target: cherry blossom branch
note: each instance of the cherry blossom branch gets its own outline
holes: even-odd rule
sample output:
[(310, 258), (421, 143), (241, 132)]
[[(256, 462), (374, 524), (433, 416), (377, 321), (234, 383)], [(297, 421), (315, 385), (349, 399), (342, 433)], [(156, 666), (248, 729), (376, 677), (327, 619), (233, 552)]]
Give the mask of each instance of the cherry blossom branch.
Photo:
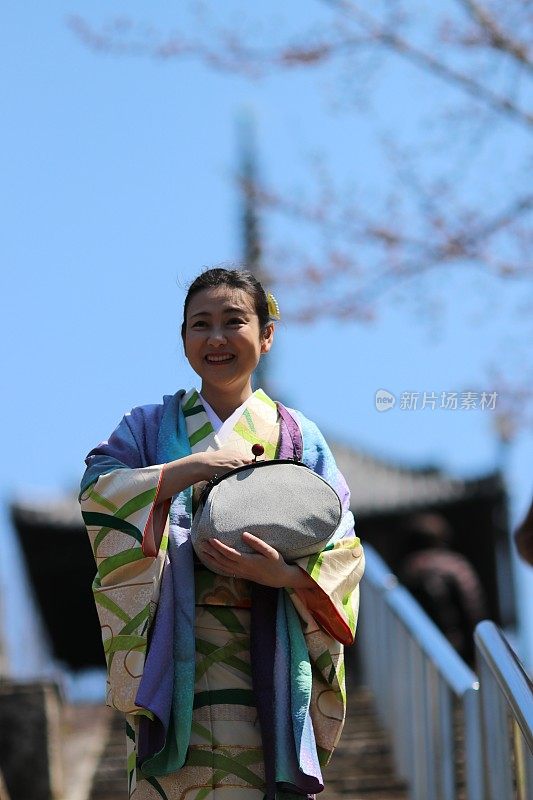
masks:
[[(391, 27), (383, 24), (357, 4), (346, 0), (320, 0), (325, 4), (357, 24), (361, 30), (356, 34), (347, 32), (340, 26), (322, 34), (320, 38), (305, 36), (300, 41), (275, 48), (263, 48), (248, 46), (234, 30), (217, 32), (214, 47), (176, 33), (161, 38), (154, 31), (140, 32), (140, 40), (136, 43), (120, 40), (119, 35), (135, 32), (135, 25), (129, 20), (122, 20), (116, 25), (98, 32), (79, 16), (70, 16), (67, 23), (85, 44), (100, 51), (118, 54), (147, 55), (158, 58), (196, 57), (212, 68), (258, 77), (264, 74), (268, 68), (286, 69), (319, 66), (331, 60), (378, 44), (394, 52), (400, 57), (452, 84), (493, 110), (529, 127), (533, 127), (533, 113), (522, 107), (509, 95), (500, 94), (474, 76), (453, 67), (434, 53), (423, 48), (401, 35)], [(529, 69), (533, 67), (527, 48), (502, 31), (487, 13), (482, 14), (479, 4), (466, 0), (458, 0), (463, 5), (468, 6), (471, 16), (476, 19), (487, 33), (491, 46), (508, 53)]]
[[(495, 111), (503, 114), (528, 127), (533, 127), (533, 113), (517, 105), (511, 97), (499, 94), (473, 77), (452, 67), (433, 53), (427, 51), (390, 29), (382, 25), (373, 17), (354, 3), (347, 0), (320, 0), (325, 4), (332, 7), (353, 19), (366, 33), (370, 39), (395, 52), (398, 56), (460, 88), (472, 97), (483, 102)], [(531, 62), (527, 59), (526, 63), (531, 67)]]

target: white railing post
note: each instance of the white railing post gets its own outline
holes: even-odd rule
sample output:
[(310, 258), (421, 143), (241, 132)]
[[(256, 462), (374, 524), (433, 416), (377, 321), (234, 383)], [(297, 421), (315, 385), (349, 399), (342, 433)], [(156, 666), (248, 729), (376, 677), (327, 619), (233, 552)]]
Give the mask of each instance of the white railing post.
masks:
[(453, 716), (453, 699), (457, 699), (462, 705), (465, 730), (465, 778), (469, 800), (484, 800), (478, 682), (476, 677), (410, 594), (399, 584), (386, 565), (373, 549), (366, 546), (366, 573), (362, 588), (362, 614), (360, 648), (367, 682), (374, 694), (379, 715), (391, 736), (395, 761), (399, 773), (409, 784), (411, 800), (457, 800), (459, 789), (455, 766), (455, 750)]
[(456, 772), (456, 743), (454, 739), (454, 703), (459, 703), (462, 713), (465, 787), (467, 800), (531, 800), (533, 796), (533, 687), (522, 666), (500, 630), (490, 621), (480, 622), (475, 631), (478, 677), (471, 671), (413, 598), (397, 581), (373, 549), (366, 546), (367, 568), (362, 590), (361, 652), (366, 679), (375, 696), (379, 715), (390, 734), (398, 772), (409, 784), (411, 800), (456, 800), (462, 791)]
[(487, 800), (485, 792), (485, 775), (483, 763), (479, 683), (475, 682), (473, 686), (465, 691), (462, 698), (464, 724), (465, 774), (468, 800)]
[(533, 686), (516, 655), (495, 623), (485, 620), (477, 626), (475, 632), (476, 656), (481, 689), (481, 721), (483, 750), (487, 789), (486, 800), (500, 800), (509, 798), (527, 800), (533, 796)]
[(439, 729), (438, 734), (438, 740), (440, 744), (440, 752), (436, 755), (441, 761), (440, 789), (442, 800), (454, 800), (455, 794), (454, 753), (453, 709), (451, 696), (445, 681), (441, 676), (437, 674), (438, 686), (438, 701), (439, 705), (438, 720)]

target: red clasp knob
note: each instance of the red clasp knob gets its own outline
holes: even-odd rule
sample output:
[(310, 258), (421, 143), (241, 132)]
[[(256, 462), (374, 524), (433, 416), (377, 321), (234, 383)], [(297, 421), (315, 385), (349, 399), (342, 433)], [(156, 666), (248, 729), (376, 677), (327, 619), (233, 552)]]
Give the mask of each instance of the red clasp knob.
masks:
[(256, 462), (258, 457), (264, 454), (264, 448), (261, 444), (257, 443), (252, 446), (252, 452), (255, 457), (254, 459), (254, 463)]

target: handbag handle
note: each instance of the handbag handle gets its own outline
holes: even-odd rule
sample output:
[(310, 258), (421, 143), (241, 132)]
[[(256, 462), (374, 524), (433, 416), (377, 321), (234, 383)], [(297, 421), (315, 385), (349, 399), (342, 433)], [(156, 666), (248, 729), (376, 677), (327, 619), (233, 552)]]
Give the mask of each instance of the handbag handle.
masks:
[[(301, 431), (299, 426), (286, 407), (277, 401), (276, 405), (282, 421), (292, 442), (294, 460), (301, 461), (303, 456), (303, 441)], [(286, 455), (280, 452), (280, 457), (286, 457)]]

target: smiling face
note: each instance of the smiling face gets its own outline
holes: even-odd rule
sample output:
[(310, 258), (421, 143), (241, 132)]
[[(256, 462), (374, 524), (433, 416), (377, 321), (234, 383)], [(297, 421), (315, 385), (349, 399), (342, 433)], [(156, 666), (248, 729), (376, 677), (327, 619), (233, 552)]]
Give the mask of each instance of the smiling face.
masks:
[(241, 403), (252, 393), (251, 376), (257, 365), (261, 354), (270, 351), (273, 337), (273, 324), (267, 325), (265, 330), (261, 333), (253, 297), (244, 290), (222, 286), (199, 291), (192, 297), (188, 306), (184, 334), (185, 353), (193, 369), (202, 379), (202, 394), (208, 401), (221, 393), (234, 395)]

